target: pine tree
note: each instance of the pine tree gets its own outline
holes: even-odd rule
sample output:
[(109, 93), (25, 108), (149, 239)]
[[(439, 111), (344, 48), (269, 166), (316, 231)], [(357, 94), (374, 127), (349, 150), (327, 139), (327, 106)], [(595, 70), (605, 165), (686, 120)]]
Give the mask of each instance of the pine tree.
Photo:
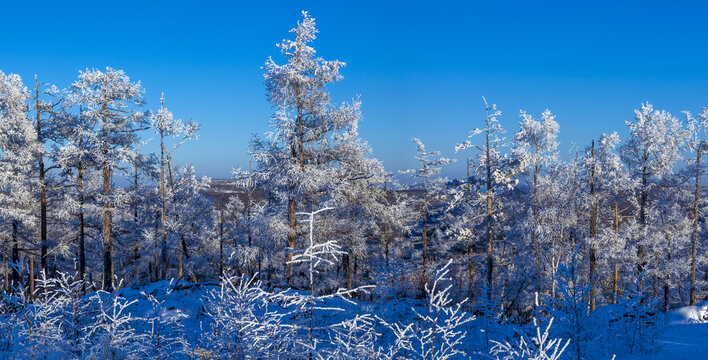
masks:
[[(613, 301), (618, 300), (619, 284), (619, 269), (627, 259), (625, 255), (627, 251), (624, 237), (620, 232), (620, 221), (627, 216), (622, 214), (632, 207), (631, 202), (627, 201), (627, 197), (636, 187), (637, 183), (629, 174), (618, 153), (616, 148), (620, 141), (618, 134), (614, 132), (609, 134), (604, 134), (595, 142), (591, 148), (586, 149), (584, 165), (588, 180), (586, 193), (590, 195), (585, 202), (586, 207), (590, 207), (590, 230), (586, 241), (591, 253), (589, 258), (591, 279), (593, 279), (592, 289), (593, 307), (598, 299), (596, 283), (602, 280), (600, 262), (608, 266), (607, 272), (611, 272), (612, 296)], [(602, 226), (601, 217), (609, 219), (606, 226)], [(603, 249), (611, 249), (611, 251), (600, 251)]]
[[(263, 185), (265, 190), (271, 193), (274, 201), (269, 208), (275, 222), (270, 225), (272, 237), (276, 240), (286, 237), (286, 268), (285, 277), (290, 284), (293, 280), (292, 251), (295, 247), (297, 236), (304, 231), (298, 225), (296, 211), (312, 211), (315, 207), (328, 206), (342, 189), (353, 181), (375, 177), (376, 167), (358, 168), (356, 174), (344, 174), (361, 161), (362, 148), (366, 144), (360, 143), (356, 131), (360, 113), (360, 102), (356, 100), (336, 106), (332, 104), (327, 89), (328, 85), (341, 79), (339, 71), (345, 64), (339, 61), (327, 61), (315, 55), (315, 50), (310, 44), (316, 37), (315, 20), (303, 11), (303, 18), (292, 31), (295, 35), (295, 40), (284, 40), (278, 46), (288, 62), (280, 66), (270, 57), (265, 65), (265, 82), (268, 100), (276, 110), (271, 123), (272, 131), (267, 134), (267, 139), (255, 138), (252, 142), (252, 155), (257, 162), (261, 178), (266, 180)], [(283, 217), (288, 217), (284, 225)], [(337, 204), (340, 209), (344, 204)]]
[[(630, 133), (629, 137), (621, 149), (621, 156), (632, 176), (640, 180), (639, 190), (637, 196), (639, 200), (639, 214), (638, 221), (646, 234), (648, 221), (647, 213), (649, 206), (649, 194), (659, 180), (673, 173), (675, 163), (681, 159), (682, 146), (686, 139), (686, 135), (679, 121), (668, 112), (655, 110), (651, 104), (645, 102), (639, 110), (635, 110), (635, 120), (626, 122)], [(637, 273), (643, 273), (646, 264), (645, 253), (646, 241), (642, 241), (637, 247)], [(639, 283), (640, 289), (643, 284)]]
[[(484, 127), (475, 129), (470, 132), (469, 139), (481, 134), (484, 136), (484, 144), (480, 146), (475, 145), (469, 140), (459, 144), (455, 148), (456, 152), (460, 150), (474, 147), (480, 152), (472, 166), (476, 173), (476, 178), (480, 178), (484, 185), (475, 196), (474, 202), (480, 205), (480, 209), (475, 209), (475, 212), (484, 211), (485, 217), (483, 222), (486, 234), (486, 256), (487, 260), (486, 287), (488, 291), (487, 300), (491, 300), (491, 296), (494, 291), (493, 281), (494, 261), (494, 240), (498, 235), (494, 234), (495, 222), (501, 217), (498, 193), (514, 187), (516, 182), (510, 161), (502, 151), (507, 144), (504, 137), (505, 131), (499, 122), (498, 118), (501, 114), (496, 105), (490, 104), (483, 97), (485, 116)], [(470, 256), (470, 281), (472, 281), (473, 268), (472, 260)], [(468, 178), (466, 192), (469, 194), (471, 177), (468, 173)]]
[[(182, 145), (188, 140), (198, 138), (197, 132), (199, 128), (197, 124), (191, 121), (185, 124), (180, 120), (174, 119), (173, 114), (164, 107), (164, 93), (161, 99), (161, 108), (149, 118), (155, 133), (159, 134), (160, 142), (160, 170), (159, 187), (161, 207), (160, 213), (161, 231), (161, 246), (160, 269), (161, 279), (167, 279), (167, 230), (168, 194), (166, 173), (168, 169), (174, 151)], [(179, 254), (178, 277), (182, 277), (184, 271), (183, 260), (185, 249), (181, 241), (177, 246), (179, 249)], [(165, 142), (170, 138), (179, 139), (170, 145)], [(171, 167), (169, 170), (171, 184)]]
[(146, 118), (144, 113), (138, 110), (144, 103), (142, 99), (143, 89), (139, 82), (135, 83), (122, 71), (107, 68), (105, 72), (95, 69), (88, 69), (80, 74), (78, 80), (73, 84), (71, 98), (73, 104), (82, 106), (82, 118), (91, 123), (94, 156), (101, 169), (103, 181), (103, 191), (100, 197), (103, 208), (102, 236), (104, 249), (103, 266), (103, 278), (104, 290), (113, 290), (113, 267), (112, 213), (115, 209), (115, 201), (112, 189), (114, 171), (124, 163), (131, 160), (135, 155), (132, 147), (138, 140), (136, 132), (146, 129)]
[(708, 146), (708, 137), (706, 133), (708, 130), (708, 107), (704, 107), (702, 112), (697, 118), (693, 117), (691, 113), (686, 110), (685, 114), (688, 122), (687, 126), (689, 135), (688, 149), (696, 153), (696, 157), (692, 164), (690, 171), (695, 179), (695, 189), (693, 205), (692, 243), (691, 248), (691, 277), (689, 301), (691, 306), (696, 304), (696, 281), (697, 257), (697, 251), (699, 243), (699, 225), (700, 209), (702, 204), (700, 190), (700, 178), (705, 172), (705, 163), (702, 163), (702, 156)]
[(532, 242), (534, 252), (537, 282), (537, 292), (542, 293), (542, 283), (541, 258), (537, 229), (539, 225), (539, 179), (543, 167), (555, 161), (557, 157), (556, 151), (558, 144), (556, 138), (559, 130), (559, 126), (551, 112), (547, 108), (542, 115), (542, 121), (535, 120), (532, 116), (523, 111), (520, 112), (521, 120), (520, 129), (515, 135), (516, 147), (511, 151), (518, 160), (522, 168), (530, 167), (532, 176), (531, 191), (531, 211), (532, 217), (530, 226)]
[(0, 215), (3, 227), (11, 227), (9, 238), (12, 238), (12, 262), (14, 266), (12, 281), (15, 286), (19, 285), (20, 278), (19, 267), (21, 267), (19, 256), (22, 226), (32, 226), (35, 220), (33, 216), (32, 207), (34, 203), (32, 187), (37, 185), (33, 175), (40, 150), (36, 131), (27, 115), (29, 95), (19, 76), (14, 74), (7, 75), (0, 71)]
[(432, 206), (432, 204), (438, 202), (443, 192), (444, 178), (435, 178), (433, 177), (441, 172), (441, 166), (449, 164), (456, 160), (442, 157), (439, 151), (427, 151), (425, 145), (417, 138), (411, 138), (417, 147), (417, 154), (416, 158), (420, 163), (420, 167), (416, 169), (409, 169), (401, 173), (410, 173), (412, 178), (420, 179), (421, 183), (414, 185), (422, 190), (422, 199), (419, 200), (421, 211), (421, 242), (423, 250), (422, 259), (422, 264), (424, 271), (427, 267), (429, 258), (428, 247), (430, 233), (428, 228), (429, 222), (429, 210)]

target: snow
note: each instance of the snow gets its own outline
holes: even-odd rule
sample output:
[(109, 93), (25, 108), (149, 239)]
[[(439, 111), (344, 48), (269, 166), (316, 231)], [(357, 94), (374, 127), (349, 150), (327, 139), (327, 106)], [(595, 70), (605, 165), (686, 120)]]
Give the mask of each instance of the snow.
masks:
[(656, 354), (646, 355), (643, 357), (636, 357), (636, 359), (658, 359), (681, 360), (705, 360), (708, 356), (708, 323), (703, 322), (699, 323), (679, 323), (671, 325), (664, 334), (658, 341), (659, 350)]
[(667, 313), (667, 316), (671, 325), (679, 325), (700, 323), (704, 323), (708, 322), (708, 301), (704, 301), (694, 306), (685, 306), (671, 311)]

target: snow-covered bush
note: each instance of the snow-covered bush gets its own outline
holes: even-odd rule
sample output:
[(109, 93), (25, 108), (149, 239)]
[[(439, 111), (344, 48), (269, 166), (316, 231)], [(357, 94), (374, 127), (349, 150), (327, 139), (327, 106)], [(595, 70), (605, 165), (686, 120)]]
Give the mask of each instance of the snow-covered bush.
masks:
[(493, 341), (494, 345), (489, 352), (495, 360), (559, 360), (568, 345), (570, 340), (563, 341), (563, 339), (557, 338), (550, 338), (550, 329), (553, 322), (553, 318), (550, 319), (543, 333), (535, 317), (532, 322), (536, 330), (534, 336), (530, 338), (520, 333), (518, 339), (514, 343)]
[(0, 294), (0, 332), (0, 353), (5, 358), (12, 358), (16, 352), (20, 352), (21, 344), (24, 344), (20, 333), (27, 324), (25, 315), (29, 307), (27, 300), (24, 296), (24, 292), (20, 291), (17, 296), (5, 293)]
[(146, 341), (147, 335), (136, 330), (137, 322), (145, 320), (134, 316), (127, 309), (136, 303), (137, 299), (128, 300), (115, 293), (110, 293), (103, 291), (99, 291), (90, 297), (93, 313), (90, 321), (84, 328), (84, 333), (82, 341), (92, 345), (89, 351), (100, 359), (109, 359), (113, 360), (124, 359), (139, 359), (146, 350)]
[(467, 336), (465, 325), (476, 318), (464, 311), (462, 307), (467, 300), (453, 303), (451, 290), (453, 286), (447, 277), (450, 271), (451, 260), (443, 267), (436, 271), (435, 279), (432, 285), (425, 284), (425, 290), (427, 295), (428, 305), (424, 310), (413, 309), (417, 317), (414, 322), (406, 325), (382, 322), (396, 337), (391, 349), (382, 353), (393, 353), (406, 359), (435, 360), (463, 359), (467, 353), (462, 349), (463, 341)]
[(26, 325), (19, 333), (25, 344), (23, 353), (31, 353), (32, 357), (43, 359), (50, 358), (62, 358), (78, 350), (74, 331), (76, 323), (72, 321), (77, 318), (70, 316), (81, 310), (79, 305), (72, 310), (67, 308), (67, 304), (70, 304), (72, 289), (70, 285), (74, 284), (62, 273), (58, 279), (48, 279), (43, 271), (38, 282), (39, 287), (35, 291), (35, 298), (29, 305), (25, 313)]
[(331, 346), (317, 353), (317, 358), (323, 360), (342, 360), (369, 359), (391, 359), (383, 354), (383, 348), (377, 346), (377, 341), (382, 335), (376, 331), (376, 326), (378, 322), (371, 314), (357, 315), (352, 318), (343, 321), (330, 327), (331, 336), (328, 340)]
[(206, 300), (206, 312), (214, 321), (205, 333), (208, 342), (200, 352), (210, 354), (211, 358), (218, 359), (246, 358), (251, 359), (267, 358), (272, 359), (284, 358), (289, 354), (296, 354), (300, 344), (295, 332), (295, 327), (285, 322), (284, 318), (291, 315), (291, 311), (282, 305), (288, 301), (289, 295), (281, 291), (268, 292), (262, 288), (262, 283), (253, 277), (248, 279), (240, 278), (233, 276), (226, 276), (221, 279), (219, 289), (208, 293)]

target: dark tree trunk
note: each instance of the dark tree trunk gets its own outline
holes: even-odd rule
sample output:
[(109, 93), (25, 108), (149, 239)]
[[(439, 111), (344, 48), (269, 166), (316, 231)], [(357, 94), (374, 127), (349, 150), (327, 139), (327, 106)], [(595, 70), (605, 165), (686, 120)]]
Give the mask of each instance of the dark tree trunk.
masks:
[(79, 278), (84, 281), (85, 278), (86, 263), (85, 252), (85, 232), (84, 211), (83, 207), (85, 201), (83, 193), (83, 163), (79, 161), (77, 171), (77, 189), (79, 200), (79, 212), (78, 216), (79, 224), (78, 234), (79, 252)]
[(699, 206), (700, 198), (700, 177), (701, 173), (700, 168), (702, 151), (701, 144), (697, 150), (696, 163), (696, 182), (694, 200), (694, 207), (693, 232), (691, 252), (691, 276), (690, 299), (690, 305), (696, 305), (696, 275), (697, 263), (698, 231)]
[(13, 265), (12, 274), (12, 282), (13, 288), (19, 286), (20, 274), (18, 270), (20, 266), (19, 261), (19, 254), (18, 231), (18, 222), (13, 220), (12, 227), (12, 261)]

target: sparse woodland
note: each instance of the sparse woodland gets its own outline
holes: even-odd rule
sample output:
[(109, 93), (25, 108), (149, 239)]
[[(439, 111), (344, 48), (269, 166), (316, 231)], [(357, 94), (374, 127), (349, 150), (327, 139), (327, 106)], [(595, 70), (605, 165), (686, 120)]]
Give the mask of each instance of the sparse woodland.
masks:
[[(119, 69), (85, 69), (72, 84), (58, 86), (0, 71), (0, 285), (0, 358), (16, 359), (556, 359), (611, 358), (613, 354), (638, 354), (655, 352), (665, 311), (706, 301), (708, 273), (705, 213), (707, 195), (703, 189), (708, 108), (672, 115), (645, 102), (627, 116), (628, 138), (621, 139), (612, 129), (561, 157), (557, 139), (562, 122), (549, 109), (538, 115), (521, 111), (515, 129), (501, 127), (502, 107), (480, 98), (480, 117), (469, 118), (470, 130), (448, 148), (431, 150), (415, 137), (406, 151), (420, 166), (397, 174), (387, 172), (358, 133), (362, 105), (358, 98), (338, 104), (330, 98), (327, 86), (341, 80), (345, 62), (321, 59), (312, 46), (317, 34), (314, 18), (305, 13), (263, 66), (266, 93), (273, 110), (268, 133), (251, 138), (249, 169), (236, 169), (228, 189), (207, 197), (213, 180), (196, 176), (194, 166), (171, 161), (183, 143), (198, 140), (199, 124), (180, 120), (169, 111), (169, 98), (147, 106), (140, 82)], [(441, 169), (452, 162), (437, 150), (453, 151), (466, 158), (467, 172), (452, 180), (440, 176)], [(157, 154), (143, 151), (147, 140), (160, 143)]]

